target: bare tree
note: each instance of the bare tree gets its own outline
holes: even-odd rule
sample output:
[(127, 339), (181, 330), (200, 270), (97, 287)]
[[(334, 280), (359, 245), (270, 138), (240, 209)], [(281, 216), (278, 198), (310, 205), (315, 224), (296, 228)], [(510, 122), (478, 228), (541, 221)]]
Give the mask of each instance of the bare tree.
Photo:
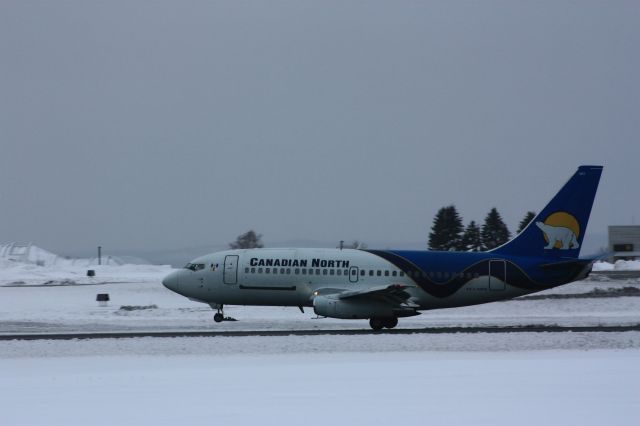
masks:
[(241, 249), (258, 248), (262, 248), (263, 244), (261, 240), (262, 236), (261, 234), (256, 234), (256, 231), (250, 230), (245, 233), (237, 237), (236, 241), (229, 244), (230, 249)]

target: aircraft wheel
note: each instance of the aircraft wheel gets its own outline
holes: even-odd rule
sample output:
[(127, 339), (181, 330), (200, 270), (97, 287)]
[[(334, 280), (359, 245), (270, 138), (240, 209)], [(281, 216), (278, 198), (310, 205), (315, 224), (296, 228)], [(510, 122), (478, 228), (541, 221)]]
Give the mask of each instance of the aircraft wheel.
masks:
[(397, 317), (393, 317), (393, 318), (386, 319), (384, 322), (384, 327), (391, 329), (397, 326), (398, 322), (398, 318)]
[(374, 331), (378, 331), (382, 329), (384, 326), (383, 320), (382, 320), (378, 318), (372, 318), (369, 320), (370, 326)]
[(218, 312), (214, 316), (214, 321), (219, 323), (223, 321), (224, 319), (224, 318), (223, 314)]

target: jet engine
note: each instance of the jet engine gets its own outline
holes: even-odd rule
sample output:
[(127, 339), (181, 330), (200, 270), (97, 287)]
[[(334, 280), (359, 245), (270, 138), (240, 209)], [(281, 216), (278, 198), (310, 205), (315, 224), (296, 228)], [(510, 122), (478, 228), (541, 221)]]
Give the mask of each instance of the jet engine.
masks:
[(384, 318), (391, 318), (397, 316), (402, 316), (397, 313), (398, 309), (390, 304), (378, 301), (370, 300), (366, 301), (360, 300), (346, 300), (328, 296), (316, 296), (313, 302), (314, 311), (317, 315), (321, 316), (344, 319), (367, 319), (375, 317)]

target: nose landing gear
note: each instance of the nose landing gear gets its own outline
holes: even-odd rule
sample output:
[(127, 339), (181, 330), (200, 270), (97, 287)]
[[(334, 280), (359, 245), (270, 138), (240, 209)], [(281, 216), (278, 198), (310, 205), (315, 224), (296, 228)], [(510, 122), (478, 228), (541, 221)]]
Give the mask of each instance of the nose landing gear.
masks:
[(234, 318), (230, 317), (226, 317), (224, 316), (223, 305), (216, 305), (211, 307), (218, 310), (217, 311), (213, 318), (216, 323), (219, 323), (225, 321), (238, 321)]

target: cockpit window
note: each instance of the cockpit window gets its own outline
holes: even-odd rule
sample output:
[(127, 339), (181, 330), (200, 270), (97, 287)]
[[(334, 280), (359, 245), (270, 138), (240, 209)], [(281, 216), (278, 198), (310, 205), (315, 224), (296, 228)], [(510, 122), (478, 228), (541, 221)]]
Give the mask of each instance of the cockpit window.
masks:
[(201, 270), (205, 268), (205, 264), (201, 263), (189, 263), (183, 268), (191, 270), (195, 272), (196, 271)]

